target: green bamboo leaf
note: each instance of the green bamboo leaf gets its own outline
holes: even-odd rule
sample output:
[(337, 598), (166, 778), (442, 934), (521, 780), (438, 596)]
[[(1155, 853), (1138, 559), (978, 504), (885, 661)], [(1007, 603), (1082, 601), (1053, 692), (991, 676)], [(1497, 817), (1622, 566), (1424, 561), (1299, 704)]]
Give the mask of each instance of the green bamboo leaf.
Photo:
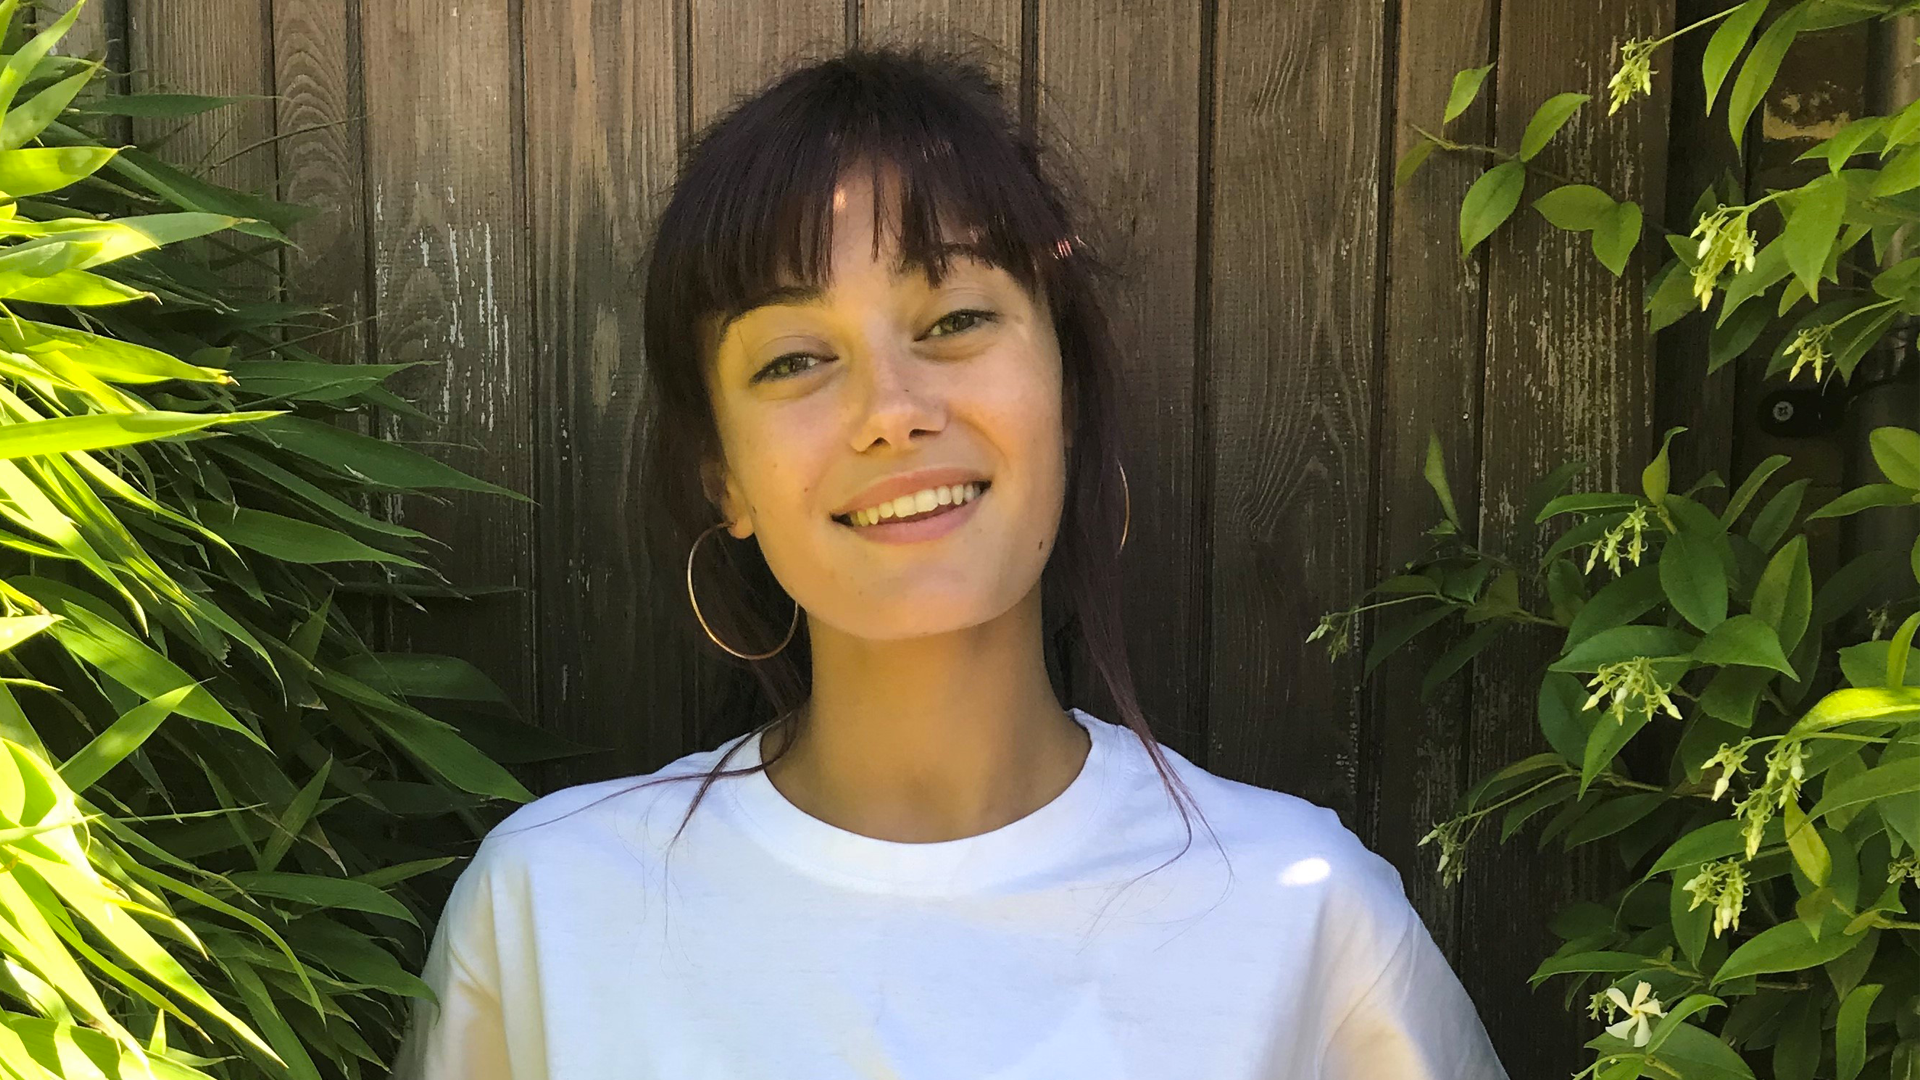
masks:
[[(398, 696), (483, 702), (506, 705), (511, 703), (500, 687), (478, 667), (459, 657), (422, 653), (375, 652), (344, 659), (338, 666), (342, 672), (382, 692)], [(1444, 614), (1453, 610), (1450, 605), (1438, 609)]]
[[(18, 92), (32, 77), (45, 57), (74, 24), (80, 13), (81, 4), (76, 4), (50, 26), (36, 34), (11, 55), (0, 69), (0, 113), (12, 108)], [(11, 4), (4, 9), (6, 19), (0, 26), (11, 25), (13, 12)]]
[(1809, 296), (1817, 302), (1820, 279), (1839, 233), (1847, 203), (1846, 181), (1837, 176), (1827, 174), (1804, 187), (1788, 220), (1782, 237), (1789, 265)]
[(96, 63), (79, 73), (56, 83), (37, 94), (25, 104), (6, 112), (4, 121), (0, 121), (0, 151), (20, 148), (43, 132), (66, 108), (80, 90), (93, 80), (100, 66)]
[(1455, 75), (1443, 117), (1443, 123), (1453, 120), (1467, 109), (1476, 98), (1487, 76), (1493, 68), (1493, 63), (1484, 66), (1460, 71)]
[(344, 674), (319, 667), (312, 672), (315, 683), (363, 707), (367, 719), (410, 753), (419, 763), (464, 791), (522, 802), (532, 801), (533, 796), (511, 773), (460, 737), (455, 729)]
[(1532, 160), (1572, 117), (1583, 104), (1590, 100), (1590, 94), (1566, 92), (1554, 96), (1541, 105), (1531, 118), (1523, 134), (1518, 156), (1521, 161)]
[(1728, 127), (1736, 149), (1741, 149), (1747, 123), (1769, 89), (1805, 18), (1806, 4), (1802, 3), (1790, 9), (1771, 24), (1759, 37), (1741, 68), (1731, 92), (1728, 111)]
[(117, 149), (106, 147), (38, 147), (0, 152), (0, 190), (15, 199), (61, 189), (93, 174), (117, 153)]
[(507, 496), (519, 501), (531, 501), (529, 496), (484, 481), (406, 447), (349, 431), (335, 425), (288, 414), (246, 427), (247, 433), (260, 436), (272, 445), (309, 459), (325, 467), (352, 475), (371, 483), (398, 488), (452, 488)]
[(258, 868), (262, 872), (273, 872), (317, 811), (334, 758), (329, 757), (290, 803), (279, 821), (275, 832), (263, 848)]
[(236, 871), (225, 876), (244, 893), (294, 901), (320, 908), (336, 908), (363, 911), (386, 915), (417, 925), (417, 920), (405, 905), (376, 886), (358, 880), (286, 872)]
[(1698, 663), (1771, 668), (1797, 680), (1797, 674), (1789, 664), (1773, 627), (1753, 614), (1742, 614), (1728, 618), (1714, 627), (1693, 650), (1692, 659)]
[(145, 384), (177, 379), (190, 382), (217, 383), (232, 382), (218, 369), (188, 364), (164, 352), (130, 342), (66, 327), (24, 320), (0, 321), (0, 341), (15, 350), (36, 353), (50, 347), (59, 349), (72, 361), (108, 383)]
[(1683, 531), (1669, 537), (1660, 554), (1658, 565), (1660, 584), (1671, 604), (1690, 623), (1702, 631), (1712, 631), (1727, 618), (1728, 586), (1724, 565), (1714, 540), (1691, 532)]
[(1525, 167), (1520, 161), (1506, 161), (1489, 169), (1470, 186), (1463, 200), (1460, 215), (1461, 256), (1465, 257), (1507, 220), (1518, 206), (1525, 184)]
[(1874, 428), (1869, 437), (1871, 451), (1878, 467), (1891, 483), (1910, 489), (1920, 490), (1920, 433), (1910, 429), (1888, 426)]
[(1717, 100), (1718, 94), (1734, 63), (1747, 44), (1755, 27), (1768, 5), (1768, 0), (1747, 0), (1716, 28), (1704, 52), (1702, 62), (1702, 74), (1705, 91), (1705, 112), (1710, 114)]
[(74, 791), (86, 791), (116, 765), (140, 748), (164, 720), (178, 711), (188, 695), (199, 689), (199, 684), (185, 685), (126, 711), (115, 722), (89, 742), (59, 767), (61, 779)]
[(141, 443), (199, 431), (217, 424), (240, 423), (281, 415), (273, 411), (237, 413), (189, 413), (155, 411), (135, 413), (108, 413), (61, 417), (17, 423), (0, 423), (0, 457), (8, 459), (69, 453)]
[(1866, 1036), (1867, 1014), (1873, 1003), (1884, 988), (1884, 984), (1866, 984), (1855, 987), (1846, 997), (1839, 1010), (1835, 1033), (1836, 1047), (1836, 1080), (1856, 1080), (1863, 1068), (1866, 1060)]
[(46, 277), (14, 273), (0, 275), (0, 299), (12, 299), (52, 305), (81, 306), (107, 306), (144, 298), (151, 298), (153, 294), (84, 270), (66, 270)]
[(1832, 791), (1824, 792), (1822, 797), (1808, 813), (1808, 818), (1818, 818), (1833, 811), (1854, 805), (1920, 791), (1920, 757), (1910, 757), (1874, 767), (1835, 786)]
[(261, 95), (216, 96), (168, 93), (142, 93), (138, 94), (113, 94), (72, 106), (73, 111), (84, 114), (167, 119), (184, 119), (212, 111), (229, 104), (261, 99)]
[(59, 617), (54, 615), (0, 616), (0, 653), (6, 652), (51, 626)]
[(310, 522), (247, 507), (208, 507), (204, 519), (205, 524), (232, 543), (283, 561), (304, 564), (356, 561), (382, 562), (417, 567), (422, 565), (403, 556), (372, 547), (332, 529)]
[(1869, 484), (1844, 493), (1808, 515), (1806, 521), (1846, 516), (1871, 508), (1913, 504), (1920, 495), (1913, 490), (1897, 484)]
[(1621, 202), (1602, 218), (1593, 231), (1591, 239), (1592, 250), (1600, 262), (1616, 277), (1621, 275), (1632, 252), (1639, 242), (1642, 226), (1642, 210), (1634, 202)]

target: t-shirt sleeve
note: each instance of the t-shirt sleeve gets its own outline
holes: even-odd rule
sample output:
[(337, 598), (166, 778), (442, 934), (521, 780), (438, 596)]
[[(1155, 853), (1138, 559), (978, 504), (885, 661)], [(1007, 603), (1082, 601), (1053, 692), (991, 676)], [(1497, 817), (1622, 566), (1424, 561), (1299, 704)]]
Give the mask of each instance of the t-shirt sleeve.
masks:
[(1336, 1020), (1322, 1056), (1321, 1080), (1374, 1080), (1390, 1076), (1398, 1080), (1510, 1080), (1498, 1059), (1473, 1003), (1427, 929), (1416, 908), (1405, 905), (1405, 925), (1384, 967), (1341, 1019)]
[[(497, 978), (488, 975), (498, 970), (491, 947), (491, 903), (477, 858), (455, 883), (432, 940), (420, 977), (434, 992), (439, 1002), (414, 997), (411, 1018), (390, 1073), (391, 1080), (513, 1080)], [(478, 956), (462, 951), (477, 949)]]

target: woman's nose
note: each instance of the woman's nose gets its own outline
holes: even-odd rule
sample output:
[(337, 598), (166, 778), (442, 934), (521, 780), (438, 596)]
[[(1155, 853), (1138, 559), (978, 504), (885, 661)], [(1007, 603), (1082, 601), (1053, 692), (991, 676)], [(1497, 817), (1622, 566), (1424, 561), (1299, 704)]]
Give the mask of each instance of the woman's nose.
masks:
[(879, 438), (902, 447), (916, 430), (937, 430), (944, 423), (945, 405), (939, 380), (930, 377), (929, 361), (915, 355), (910, 342), (885, 340), (862, 350), (858, 374), (860, 419), (858, 445), (863, 448)]

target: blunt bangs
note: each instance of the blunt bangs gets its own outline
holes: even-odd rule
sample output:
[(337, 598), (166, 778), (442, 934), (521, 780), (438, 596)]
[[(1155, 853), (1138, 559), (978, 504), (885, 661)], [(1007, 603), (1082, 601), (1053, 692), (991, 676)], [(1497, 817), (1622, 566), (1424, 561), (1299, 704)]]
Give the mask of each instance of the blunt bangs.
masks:
[(714, 328), (798, 286), (823, 289), (829, 285), (835, 192), (847, 177), (865, 171), (873, 178), (874, 257), (887, 236), (898, 244), (897, 274), (917, 269), (938, 286), (957, 254), (1006, 271), (1040, 301), (1056, 293), (1050, 265), (1072, 250), (1065, 212), (1035, 180), (1033, 163), (1021, 160), (1018, 140), (990, 129), (990, 114), (942, 89), (936, 79), (903, 87), (898, 70), (853, 59), (830, 74), (787, 79), (768, 89), (757, 107), (699, 141), (677, 194), (693, 204), (665, 219), (680, 224), (682, 235), (659, 237), (673, 252), (664, 262), (682, 268), (678, 281), (653, 283), (673, 292), (670, 310)]

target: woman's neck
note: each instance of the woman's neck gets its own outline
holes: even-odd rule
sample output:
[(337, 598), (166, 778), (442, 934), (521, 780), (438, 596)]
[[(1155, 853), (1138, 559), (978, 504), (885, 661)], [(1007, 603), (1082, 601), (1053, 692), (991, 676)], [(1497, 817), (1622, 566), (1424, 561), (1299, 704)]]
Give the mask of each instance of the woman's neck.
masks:
[(1091, 745), (1087, 733), (1059, 705), (1045, 671), (1037, 592), (997, 619), (950, 634), (883, 642), (855, 638), (812, 624), (813, 692), (796, 717), (765, 732), (762, 749), (769, 779), (791, 803), (820, 820), (862, 835), (903, 842), (935, 842), (985, 833), (1025, 816), (1059, 795), (1078, 774)]

